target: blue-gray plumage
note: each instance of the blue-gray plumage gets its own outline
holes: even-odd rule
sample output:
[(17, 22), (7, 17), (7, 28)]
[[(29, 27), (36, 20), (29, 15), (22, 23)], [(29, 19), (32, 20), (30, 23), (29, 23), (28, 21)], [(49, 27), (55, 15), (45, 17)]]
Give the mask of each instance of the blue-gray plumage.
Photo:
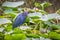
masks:
[(18, 15), (14, 21), (13, 24), (13, 29), (23, 24), (24, 23), (27, 16), (28, 12), (23, 12), (23, 13)]

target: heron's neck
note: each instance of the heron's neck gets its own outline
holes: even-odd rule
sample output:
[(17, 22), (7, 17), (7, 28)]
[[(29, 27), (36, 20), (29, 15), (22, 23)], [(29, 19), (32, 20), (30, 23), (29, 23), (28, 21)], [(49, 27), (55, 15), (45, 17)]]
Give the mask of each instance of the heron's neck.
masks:
[(22, 14), (23, 16), (27, 16), (28, 12), (23, 12)]

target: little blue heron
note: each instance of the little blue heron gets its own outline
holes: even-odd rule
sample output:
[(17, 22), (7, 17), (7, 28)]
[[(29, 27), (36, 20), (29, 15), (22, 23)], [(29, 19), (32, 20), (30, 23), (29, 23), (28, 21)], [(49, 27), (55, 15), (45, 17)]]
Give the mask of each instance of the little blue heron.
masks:
[(28, 9), (26, 12), (26, 10), (21, 14), (19, 14), (16, 18), (13, 23), (13, 28), (11, 29), (13, 29), (21, 25), (25, 22), (28, 12)]

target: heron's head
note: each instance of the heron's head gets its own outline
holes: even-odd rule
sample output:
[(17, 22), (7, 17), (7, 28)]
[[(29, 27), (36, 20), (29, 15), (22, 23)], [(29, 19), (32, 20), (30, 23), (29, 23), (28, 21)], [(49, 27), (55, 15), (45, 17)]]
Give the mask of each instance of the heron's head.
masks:
[(24, 8), (24, 12), (25, 12), (29, 13), (30, 9), (31, 8)]
[(30, 9), (28, 8), (24, 8), (23, 11), (25, 11), (21, 14), (24, 16), (27, 16), (29, 13)]

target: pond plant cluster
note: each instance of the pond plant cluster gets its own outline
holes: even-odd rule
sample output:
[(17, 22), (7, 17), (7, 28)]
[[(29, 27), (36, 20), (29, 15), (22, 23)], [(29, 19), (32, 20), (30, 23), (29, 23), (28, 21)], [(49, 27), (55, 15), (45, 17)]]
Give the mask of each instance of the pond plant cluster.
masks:
[[(44, 10), (45, 8), (52, 5), (51, 3), (47, 2), (41, 3), (37, 3), (35, 1), (35, 5), (34, 3), (35, 7), (33, 9), (29, 8), (28, 9), (30, 10), (28, 15), (25, 21), (25, 23), (18, 28), (18, 27), (13, 30), (12, 29), (12, 25), (14, 20), (18, 14), (23, 12), (24, 10), (25, 9), (27, 8), (22, 8), (21, 5), (25, 4), (24, 3), (24, 1), (16, 2), (9, 2), (7, 1), (2, 4), (2, 5), (4, 8), (4, 12), (2, 16), (0, 16), (0, 40), (60, 40), (60, 21), (59, 23), (60, 17), (60, 10), (57, 11), (57, 12), (49, 14), (49, 13)], [(39, 9), (36, 7), (40, 7), (40, 9)], [(18, 8), (18, 6), (19, 6), (19, 7)], [(18, 22), (19, 22), (19, 21), (18, 20)]]

